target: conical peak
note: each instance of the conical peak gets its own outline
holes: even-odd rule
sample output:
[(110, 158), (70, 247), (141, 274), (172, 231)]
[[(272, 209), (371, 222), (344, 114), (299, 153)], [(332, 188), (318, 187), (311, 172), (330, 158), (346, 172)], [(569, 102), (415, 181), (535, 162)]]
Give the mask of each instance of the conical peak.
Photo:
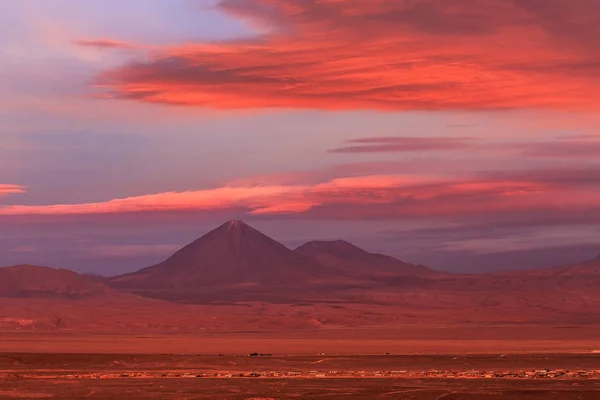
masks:
[(251, 233), (260, 233), (262, 236), (262, 233), (258, 231), (246, 223), (240, 220), (232, 220), (226, 223), (228, 232), (233, 233), (242, 233), (246, 234)]
[(254, 230), (254, 229), (244, 222), (240, 220), (231, 220), (227, 222), (226, 222), (219, 227), (214, 230), (221, 231), (229, 232), (233, 231), (250, 230)]
[(225, 225), (232, 228), (234, 227), (239, 228), (243, 227), (247, 227), (250, 225), (248, 225), (244, 222), (240, 220), (231, 220), (227, 222), (226, 221)]
[(213, 240), (221, 238), (217, 240), (231, 240), (238, 241), (243, 239), (254, 238), (263, 236), (264, 235), (241, 220), (229, 220), (199, 239), (197, 241), (203, 242), (207, 239)]

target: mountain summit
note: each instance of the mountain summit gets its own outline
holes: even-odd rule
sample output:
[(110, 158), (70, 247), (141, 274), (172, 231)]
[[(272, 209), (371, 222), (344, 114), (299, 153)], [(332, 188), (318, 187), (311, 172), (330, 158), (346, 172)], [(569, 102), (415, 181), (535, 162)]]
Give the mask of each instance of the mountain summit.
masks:
[(161, 263), (141, 270), (137, 272), (116, 277), (110, 280), (111, 286), (132, 289), (149, 289), (192, 290), (196, 288), (246, 283), (261, 284), (291, 284), (301, 281), (306, 281), (318, 276), (323, 267), (313, 260), (304, 257), (258, 231), (242, 221), (229, 221), (186, 246)]

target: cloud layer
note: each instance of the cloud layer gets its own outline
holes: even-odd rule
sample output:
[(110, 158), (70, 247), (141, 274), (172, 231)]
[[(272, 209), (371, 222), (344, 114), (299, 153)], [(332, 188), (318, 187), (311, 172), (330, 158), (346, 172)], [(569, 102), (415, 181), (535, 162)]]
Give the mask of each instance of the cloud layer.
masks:
[(93, 47), (107, 49), (121, 49), (126, 50), (135, 48), (135, 46), (125, 42), (116, 40), (108, 39), (91, 39), (87, 40), (85, 39), (75, 40), (75, 44), (86, 47)]
[(107, 71), (99, 77), (98, 84), (108, 91), (108, 96), (142, 101), (217, 108), (257, 108), (270, 107), (336, 109), (420, 110), (463, 110), (531, 108), (598, 109), (600, 84), (596, 78), (600, 70), (600, 53), (593, 38), (600, 36), (600, 27), (595, 16), (600, 13), (600, 3), (595, 0), (461, 0), (450, 2), (441, 0), (220, 0), (218, 8), (231, 16), (244, 20), (256, 26), (263, 34), (254, 38), (207, 43), (193, 43), (172, 47), (154, 55), (150, 60)]
[(567, 210), (592, 208), (600, 202), (600, 187), (590, 174), (587, 184), (583, 181), (584, 175), (576, 182), (562, 178), (558, 179), (550, 178), (543, 172), (536, 174), (532, 172), (526, 180), (523, 173), (513, 179), (501, 176), (473, 179), (460, 179), (437, 176), (378, 175), (338, 178), (315, 184), (287, 184), (277, 185), (231, 186), (195, 191), (162, 193), (118, 199), (96, 203), (45, 205), (34, 206), (18, 205), (0, 207), (0, 216), (27, 216), (121, 214), (125, 213), (223, 210), (233, 212), (244, 212), (250, 215), (298, 215), (307, 218), (362, 219), (394, 218), (403, 217), (487, 215), (500, 212), (513, 213), (548, 210), (559, 212)]
[(329, 153), (347, 154), (366, 153), (397, 153), (466, 150), (482, 150), (491, 151), (506, 157), (523, 156), (535, 158), (562, 159), (568, 158), (577, 160), (594, 159), (600, 159), (600, 140), (592, 136), (576, 137), (566, 137), (550, 140), (525, 141), (519, 140), (493, 142), (461, 137), (412, 137), (398, 136), (396, 137), (369, 137), (349, 140), (345, 142), (345, 146), (328, 150)]
[(16, 185), (8, 184), (0, 184), (0, 197), (2, 197), (6, 195), (16, 194), (20, 194), (25, 193), (24, 187)]
[(459, 150), (466, 149), (473, 146), (472, 140), (468, 138), (451, 138), (429, 137), (372, 137), (348, 140), (346, 146), (330, 150), (329, 153), (374, 153), (397, 152), (425, 151), (446, 150)]

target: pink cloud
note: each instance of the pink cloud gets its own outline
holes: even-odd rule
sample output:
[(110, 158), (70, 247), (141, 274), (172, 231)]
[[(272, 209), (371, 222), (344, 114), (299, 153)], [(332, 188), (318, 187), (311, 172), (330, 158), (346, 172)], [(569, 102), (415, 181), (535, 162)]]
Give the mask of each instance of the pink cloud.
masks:
[(510, 147), (519, 152), (530, 157), (536, 157), (560, 159), (561, 158), (584, 159), (600, 159), (600, 140), (591, 138), (575, 139), (558, 140), (550, 142), (526, 143), (525, 144), (513, 143)]
[(9, 251), (13, 253), (35, 253), (39, 250), (34, 246), (30, 245), (22, 245), (10, 249)]
[(395, 152), (430, 151), (447, 150), (463, 150), (474, 146), (471, 138), (452, 138), (430, 137), (370, 137), (350, 140), (346, 142), (347, 146), (330, 150), (329, 153), (372, 153)]
[(336, 178), (319, 183), (266, 186), (251, 186), (225, 187), (195, 191), (160, 193), (93, 203), (28, 206), (14, 205), (0, 207), (0, 216), (69, 216), (119, 214), (185, 212), (244, 212), (251, 215), (276, 215), (283, 214), (322, 218), (377, 218), (382, 217), (484, 214), (533, 210), (558, 210), (595, 207), (600, 201), (600, 191), (597, 186), (571, 185), (568, 191), (564, 189), (568, 183), (544, 179), (541, 175), (534, 179), (507, 179), (501, 178), (459, 179), (440, 176), (370, 175), (365, 176)]
[(103, 49), (119, 49), (124, 50), (133, 49), (137, 47), (129, 43), (117, 40), (107, 39), (82, 39), (78, 40), (75, 40), (74, 43), (80, 46), (89, 47), (93, 47)]
[(484, 150), (503, 155), (521, 155), (529, 157), (550, 158), (559, 159), (563, 158), (582, 159), (591, 158), (600, 158), (600, 140), (598, 136), (589, 135), (558, 138), (553, 140), (525, 141), (514, 141), (509, 143), (476, 141), (471, 138), (419, 137), (370, 137), (350, 140), (345, 142), (346, 146), (333, 149), (328, 151), (329, 153), (348, 154), (365, 153), (420, 152), (464, 150)]
[(7, 195), (16, 194), (21, 194), (25, 193), (25, 188), (21, 186), (9, 184), (0, 184), (0, 197)]
[(132, 213), (138, 212), (161, 211), (217, 210), (252, 205), (256, 206), (261, 203), (263, 199), (272, 199), (277, 198), (297, 189), (293, 187), (277, 186), (263, 186), (259, 187), (227, 187), (208, 190), (181, 192), (170, 192), (118, 199), (96, 203), (47, 205), (43, 206), (29, 206), (17, 205), (0, 207), (0, 215), (72, 215), (95, 214)]
[(288, 108), (405, 110), (465, 110), (530, 108), (569, 109), (598, 109), (600, 84), (596, 78), (600, 70), (597, 46), (592, 38), (600, 36), (600, 27), (595, 16), (600, 13), (600, 3), (595, 0), (489, 0), (485, 1), (459, 0), (450, 2), (445, 0), (328, 0), (316, 1), (294, 0), (220, 0), (218, 7), (230, 15), (258, 25), (267, 32), (260, 37), (244, 40), (189, 44), (165, 49), (148, 62), (127, 65), (102, 73), (97, 84), (107, 91), (109, 97), (133, 99), (137, 101), (227, 109), (279, 107)]

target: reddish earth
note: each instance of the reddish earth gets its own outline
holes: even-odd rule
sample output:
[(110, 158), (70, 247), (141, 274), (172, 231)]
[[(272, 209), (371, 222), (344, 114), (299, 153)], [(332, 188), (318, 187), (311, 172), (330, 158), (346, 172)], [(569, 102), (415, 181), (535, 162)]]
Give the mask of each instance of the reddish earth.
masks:
[(396, 380), (384, 379), (258, 379), (254, 378), (216, 379), (132, 379), (53, 380), (49, 379), (12, 379), (0, 384), (0, 397), (8, 399), (38, 399), (73, 400), (88, 398), (108, 400), (126, 398), (132, 400), (177, 399), (212, 400), (286, 400), (309, 399), (365, 400), (409, 399), (414, 400), (597, 400), (600, 395), (597, 381), (562, 381), (528, 380), (518, 381), (487, 379), (400, 379)]
[[(600, 339), (597, 334), (600, 325), (578, 326), (550, 324), (439, 324), (433, 325), (400, 326), (372, 328), (271, 330), (207, 331), (156, 331), (143, 329), (127, 331), (125, 324), (120, 331), (92, 332), (65, 329), (48, 331), (24, 330), (0, 333), (0, 352), (55, 353), (146, 354), (243, 354), (255, 352), (283, 355), (348, 354), (404, 354), (408, 355), (429, 354), (524, 354), (528, 353), (559, 354), (581, 354), (598, 355), (593, 351), (600, 348)], [(193, 319), (188, 314), (188, 319), (179, 322), (189, 322)], [(140, 324), (150, 319), (140, 318)]]

